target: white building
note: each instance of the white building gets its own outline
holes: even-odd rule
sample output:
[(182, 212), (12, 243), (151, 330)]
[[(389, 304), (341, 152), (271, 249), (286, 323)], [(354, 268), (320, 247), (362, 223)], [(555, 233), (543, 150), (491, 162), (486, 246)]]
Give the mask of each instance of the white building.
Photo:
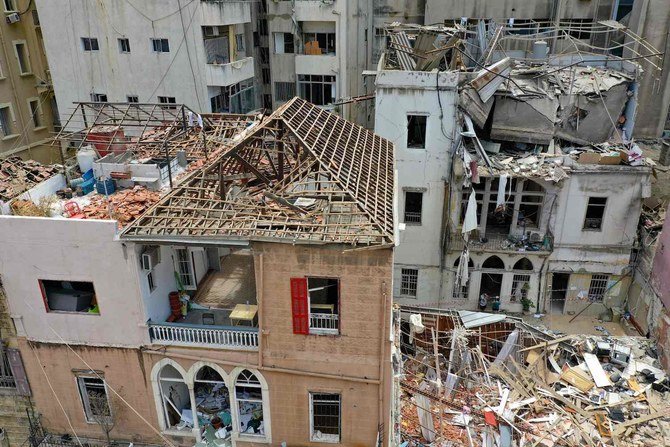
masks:
[(182, 103), (197, 111), (228, 112), (247, 112), (257, 107), (254, 85), (255, 70), (253, 57), (252, 22), (252, 2), (153, 0), (134, 3), (117, 0), (99, 2), (54, 0), (39, 0), (37, 4), (40, 15), (46, 50), (56, 95), (61, 106), (61, 118), (66, 119), (71, 112), (73, 103), (86, 101), (105, 102)]
[[(396, 251), (394, 273), (394, 299), (402, 304), (475, 309), (482, 294), (500, 298), (502, 310), (517, 312), (528, 306), (533, 310), (562, 313), (585, 311), (593, 315), (621, 305), (631, 278), (629, 264), (635, 244), (642, 199), (649, 196), (651, 168), (642, 160), (633, 161), (637, 149), (626, 141), (634, 126), (639, 66), (611, 58), (606, 68), (599, 68), (596, 60), (581, 68), (569, 54), (542, 60), (543, 64), (532, 65), (531, 55), (516, 47), (513, 37), (506, 41), (508, 55), (525, 61), (526, 66), (493, 51), (489, 54), (453, 28), (400, 26), (390, 28), (392, 46), (380, 61), (376, 77), (375, 130), (396, 145), (399, 193), (400, 244)], [(489, 60), (489, 68), (472, 72), (453, 68), (468, 62), (449, 52), (449, 39), (474, 57)], [(464, 234), (463, 225), (471, 196), (474, 225)], [(599, 87), (578, 88), (582, 79), (598, 79)], [(545, 72), (560, 77), (560, 86), (546, 79)], [(465, 258), (469, 268), (458, 268)], [(413, 55), (401, 50), (413, 47)]]

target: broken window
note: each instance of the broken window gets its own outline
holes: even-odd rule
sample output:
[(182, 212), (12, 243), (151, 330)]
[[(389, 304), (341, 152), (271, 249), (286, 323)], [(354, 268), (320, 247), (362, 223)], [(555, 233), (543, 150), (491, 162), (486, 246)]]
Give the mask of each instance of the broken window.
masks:
[(311, 433), (310, 440), (314, 442), (327, 442), (340, 443), (340, 432), (341, 398), (340, 394), (330, 393), (310, 393), (311, 419), (310, 423)]
[(407, 148), (418, 148), (422, 149), (425, 148), (426, 138), (427, 115), (407, 115)]
[(601, 230), (602, 226), (605, 208), (606, 208), (607, 198), (603, 197), (589, 197), (584, 222), (583, 229), (588, 230)]
[(254, 373), (245, 369), (239, 375), (235, 384), (235, 392), (237, 403), (238, 417), (238, 421), (240, 425), (240, 433), (246, 435), (265, 436), (264, 424), (263, 399), (263, 392), (261, 383)]
[(82, 37), (81, 40), (84, 51), (98, 51), (99, 49), (98, 39), (96, 38), (86, 37)]
[(295, 82), (275, 82), (275, 100), (278, 102), (283, 102), (287, 101), (291, 99), (295, 96)]
[(606, 274), (594, 274), (591, 278), (589, 289), (588, 297), (590, 301), (595, 302), (602, 302), (604, 298), (604, 295), (607, 290), (607, 286), (610, 276)]
[(334, 278), (325, 278), (309, 277), (307, 281), (309, 305), (309, 334), (337, 334), (339, 331), (339, 280)]
[[(31, 73), (31, 69), (29, 57), (25, 41), (21, 42), (14, 43), (15, 51), (18, 62), (19, 70), (21, 75), (26, 75)], [(97, 49), (97, 39), (96, 41), (96, 51)]]
[(221, 420), (228, 433), (232, 433), (232, 423), (230, 399), (229, 391), (222, 377), (216, 370), (209, 366), (204, 366), (198, 370), (195, 377), (193, 389), (197, 406), (199, 421), (200, 426), (204, 426), (204, 422), (209, 423), (213, 418), (218, 416)]
[(336, 77), (329, 75), (306, 75), (298, 74), (298, 85), (300, 97), (316, 105), (327, 105), (332, 103), (336, 96)]
[(139, 101), (139, 99), (137, 95), (127, 95), (127, 102), (132, 103), (138, 103)]
[(205, 50), (207, 64), (226, 64), (231, 62), (229, 39), (227, 26), (202, 26), (203, 36), (203, 43)]
[(560, 20), (560, 26), (567, 29), (568, 35), (576, 39), (585, 40), (589, 40), (591, 36), (591, 31), (592, 31), (594, 22), (593, 19), (587, 18), (575, 18), (567, 20)]
[(152, 48), (153, 52), (161, 53), (168, 52), (170, 51), (169, 47), (169, 43), (168, 39), (164, 38), (152, 38), (151, 40), (152, 44)]
[(35, 129), (43, 127), (42, 120), (41, 112), (39, 102), (36, 98), (35, 100), (30, 100), (29, 105), (32, 119)]
[(101, 420), (107, 419), (112, 417), (110, 404), (104, 380), (98, 375), (94, 376), (77, 376), (77, 382), (81, 399), (87, 422), (92, 423), (100, 423)]
[(164, 104), (174, 104), (176, 103), (176, 99), (175, 97), (161, 96), (156, 97), (158, 98), (159, 103)]
[(97, 305), (94, 287), (92, 282), (74, 281), (46, 280), (39, 280), (39, 284), (43, 297), (47, 311), (71, 312), (82, 313), (99, 314), (99, 310)]
[(421, 224), (422, 216), (422, 201), (423, 193), (419, 192), (405, 191), (404, 223), (417, 224)]
[(417, 297), (418, 275), (418, 269), (401, 268), (401, 276), (400, 295), (410, 297)]
[(303, 33), (304, 54), (309, 55), (336, 55), (336, 44), (335, 33), (323, 32), (311, 32), (309, 33)]
[(159, 392), (161, 400), (164, 420), (166, 429), (176, 429), (188, 425), (193, 426), (190, 395), (188, 386), (186, 384), (182, 375), (174, 366), (167, 364), (161, 368), (158, 374), (158, 378)]
[(130, 53), (130, 46), (129, 39), (127, 38), (118, 38), (118, 44), (120, 53)]
[(269, 84), (271, 81), (271, 73), (269, 68), (262, 68), (262, 80), (263, 84)]
[(277, 32), (279, 33), (273, 33), (274, 37), (275, 54), (285, 54), (294, 53), (295, 50), (294, 45), (294, 37), (292, 33)]
[(108, 102), (108, 99), (106, 94), (98, 93), (91, 93), (91, 101), (94, 102), (101, 103)]
[(13, 123), (12, 115), (11, 110), (9, 104), (4, 106), (0, 106), (0, 128), (3, 137), (13, 135), (14, 132), (12, 123)]

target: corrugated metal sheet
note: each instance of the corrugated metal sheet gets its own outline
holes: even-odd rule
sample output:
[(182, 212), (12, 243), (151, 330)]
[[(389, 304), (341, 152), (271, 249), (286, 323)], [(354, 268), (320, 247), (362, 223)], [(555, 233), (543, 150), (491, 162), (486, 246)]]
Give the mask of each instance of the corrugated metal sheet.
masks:
[(502, 314), (493, 314), (481, 312), (475, 312), (462, 310), (457, 312), (465, 328), (468, 329), (479, 327), (489, 324), (500, 322), (506, 320), (506, 315)]

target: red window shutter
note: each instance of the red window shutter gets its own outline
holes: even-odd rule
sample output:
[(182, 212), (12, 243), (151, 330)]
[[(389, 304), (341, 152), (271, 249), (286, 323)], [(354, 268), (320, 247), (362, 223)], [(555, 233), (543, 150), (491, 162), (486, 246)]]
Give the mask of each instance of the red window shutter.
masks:
[(308, 299), (307, 278), (291, 278), (291, 294), (292, 304), (293, 330), (294, 334), (309, 334), (309, 322)]

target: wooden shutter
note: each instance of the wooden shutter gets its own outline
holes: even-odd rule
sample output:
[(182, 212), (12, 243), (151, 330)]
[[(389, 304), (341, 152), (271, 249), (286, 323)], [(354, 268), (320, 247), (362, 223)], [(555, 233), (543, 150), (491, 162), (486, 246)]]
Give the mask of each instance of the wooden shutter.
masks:
[(9, 348), (5, 350), (15, 382), (17, 394), (23, 396), (31, 396), (31, 393), (27, 377), (25, 371), (20, 352), (18, 349)]
[(307, 278), (291, 278), (291, 292), (292, 306), (293, 328), (294, 334), (309, 334), (309, 320), (308, 299)]

